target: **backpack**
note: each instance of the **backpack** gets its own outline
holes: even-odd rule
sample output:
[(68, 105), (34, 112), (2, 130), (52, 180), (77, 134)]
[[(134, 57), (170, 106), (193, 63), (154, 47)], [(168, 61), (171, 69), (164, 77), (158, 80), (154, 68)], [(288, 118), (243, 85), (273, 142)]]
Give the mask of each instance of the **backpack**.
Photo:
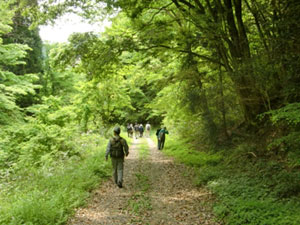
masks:
[(139, 126), (139, 131), (141, 132), (145, 131), (144, 130), (143, 126)]
[(122, 140), (121, 136), (120, 138), (115, 138), (115, 137), (111, 139), (111, 144), (110, 155), (111, 157), (120, 158), (124, 157), (124, 153), (123, 148)]
[(146, 130), (149, 131), (150, 131), (150, 125), (148, 123), (146, 126)]
[(161, 130), (158, 135), (158, 137), (160, 140), (165, 138), (165, 134), (164, 130)]
[(137, 125), (135, 125), (134, 128), (135, 131), (139, 131), (139, 126)]
[(159, 129), (161, 128), (157, 129), (156, 134), (157, 138), (159, 134), (159, 133), (161, 129)]

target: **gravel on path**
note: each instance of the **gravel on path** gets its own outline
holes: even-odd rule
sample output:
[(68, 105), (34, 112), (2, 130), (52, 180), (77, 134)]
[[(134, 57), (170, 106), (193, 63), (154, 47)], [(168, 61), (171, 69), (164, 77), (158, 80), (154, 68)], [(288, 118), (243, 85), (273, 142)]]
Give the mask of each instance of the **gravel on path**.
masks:
[[(213, 196), (206, 190), (202, 188), (198, 188), (193, 185), (192, 178), (193, 173), (184, 166), (175, 162), (172, 158), (163, 155), (161, 151), (157, 150), (156, 146), (150, 138), (146, 138), (149, 148), (149, 153), (148, 157), (144, 158), (139, 157), (139, 145), (146, 139), (135, 139), (131, 147), (129, 156), (125, 159), (124, 178), (124, 184), (122, 189), (118, 188), (111, 179), (103, 183), (98, 189), (93, 192), (90, 200), (86, 207), (77, 210), (74, 217), (69, 220), (68, 225), (81, 225), (85, 224), (98, 225), (124, 225), (128, 224), (153, 225), (174, 225), (221, 224), (216, 222), (211, 211), (211, 206)], [(146, 178), (149, 186), (145, 191), (141, 191), (141, 186), (137, 177), (140, 174)], [(142, 196), (147, 202), (147, 206), (141, 205), (139, 210), (134, 210), (132, 204), (136, 200), (137, 204), (144, 204), (141, 200)]]

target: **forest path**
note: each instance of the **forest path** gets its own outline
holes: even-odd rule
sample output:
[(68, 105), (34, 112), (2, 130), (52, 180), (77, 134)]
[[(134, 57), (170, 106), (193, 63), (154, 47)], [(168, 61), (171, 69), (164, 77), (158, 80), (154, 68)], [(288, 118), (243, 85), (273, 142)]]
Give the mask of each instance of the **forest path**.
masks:
[(79, 209), (68, 224), (75, 225), (91, 224), (112, 225), (138, 224), (143, 225), (173, 225), (218, 224), (214, 219), (210, 209), (211, 195), (207, 190), (197, 188), (192, 185), (191, 172), (184, 166), (176, 163), (169, 157), (164, 156), (161, 151), (158, 151), (153, 141), (149, 138), (135, 139), (130, 149), (130, 155), (125, 159), (124, 178), (124, 187), (121, 189), (116, 186), (112, 179), (102, 184), (94, 193), (87, 207)]

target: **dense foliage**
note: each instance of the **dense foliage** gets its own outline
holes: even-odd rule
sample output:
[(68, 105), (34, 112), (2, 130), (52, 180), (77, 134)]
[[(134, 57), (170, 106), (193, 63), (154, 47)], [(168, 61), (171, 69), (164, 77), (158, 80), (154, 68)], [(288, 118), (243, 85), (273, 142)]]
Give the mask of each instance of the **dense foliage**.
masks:
[[(65, 177), (74, 174), (70, 170), (80, 171), (93, 178), (85, 185), (83, 180), (77, 182), (80, 187), (79, 198), (101, 177), (106, 175), (106, 164), (97, 160), (100, 148), (91, 144), (86, 152), (83, 147), (92, 141), (82, 134), (88, 133), (90, 138), (98, 138), (98, 134), (104, 136), (111, 125), (150, 121), (154, 125), (166, 125), (178, 140), (172, 140), (166, 152), (179, 157), (183, 163), (196, 167), (196, 180), (199, 185), (207, 185), (217, 194), (219, 201), (215, 207), (217, 215), (229, 224), (299, 224), (296, 211), (299, 207), (299, 168), (300, 164), (299, 137), (300, 110), (299, 31), (298, 14), (300, 5), (297, 0), (284, 1), (274, 0), (159, 0), (91, 0), (41, 1), (11, 0), (0, 3), (0, 166), (1, 186), (0, 199), (9, 198), (4, 207), (0, 207), (1, 222), (5, 224), (35, 223), (42, 224), (63, 223), (73, 207), (79, 204), (76, 197), (69, 201), (65, 194), (47, 192), (45, 208), (56, 205), (58, 211), (52, 211), (51, 221), (35, 220), (28, 202), (33, 201), (37, 210), (42, 203), (40, 197), (47, 187), (60, 190), (70, 185)], [(91, 20), (99, 20), (106, 15), (114, 15), (111, 26), (103, 33), (76, 33), (71, 36), (68, 43), (51, 45), (42, 43), (38, 34), (38, 24), (50, 22), (64, 13), (74, 11)], [(9, 205), (9, 201), (17, 202), (22, 194), (28, 197), (19, 206)], [(24, 178), (30, 174), (36, 175), (28, 181)], [(56, 186), (60, 179), (65, 180), (60, 187)], [(31, 182), (33, 187), (21, 189)], [(31, 199), (25, 193), (34, 193)]]
[[(79, 114), (76, 105), (76, 98), (82, 94), (79, 83), (85, 80), (84, 75), (68, 70), (60, 72), (51, 67), (51, 52), (56, 46), (44, 45), (45, 55), (36, 57), (31, 54), (32, 46), (25, 42), (27, 33), (15, 34), (14, 29), (14, 20), (17, 9), (13, 8), (10, 1), (0, 1), (0, 8), (0, 95), (0, 202), (0, 224), (63, 224), (76, 207), (83, 204), (91, 189), (99, 184), (99, 181), (109, 175), (109, 166), (103, 159), (105, 141), (103, 137), (105, 129), (100, 136), (99, 129), (94, 132), (82, 133)], [(43, 61), (41, 70), (35, 70), (33, 66), (37, 66), (37, 61), (30, 63), (37, 59)], [(40, 39), (36, 38), (34, 42), (38, 46)], [(21, 30), (26, 31), (30, 24)], [(19, 38), (12, 38), (16, 35), (20, 35)]]

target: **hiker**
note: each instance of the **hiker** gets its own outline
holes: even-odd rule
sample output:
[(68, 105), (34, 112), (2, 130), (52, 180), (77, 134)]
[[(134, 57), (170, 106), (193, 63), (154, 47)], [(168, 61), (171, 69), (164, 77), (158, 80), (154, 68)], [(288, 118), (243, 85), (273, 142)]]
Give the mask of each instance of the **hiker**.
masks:
[(131, 133), (130, 134), (133, 139), (133, 135), (134, 129), (133, 124), (130, 124), (131, 129)]
[(146, 129), (146, 137), (150, 137), (151, 124), (150, 126), (149, 122), (148, 121), (145, 127)]
[(138, 137), (139, 129), (139, 125), (136, 123), (134, 127), (135, 136), (136, 140)]
[(112, 162), (113, 170), (113, 172), (114, 180), (118, 187), (122, 188), (123, 179), (124, 161), (124, 156), (128, 156), (129, 152), (128, 147), (126, 140), (121, 137), (120, 136), (120, 131), (121, 133), (120, 127), (115, 127), (113, 131), (114, 135), (114, 137), (110, 139), (108, 144), (107, 147), (105, 157), (107, 162), (109, 154)]
[(140, 123), (139, 128), (140, 137), (143, 137), (144, 128), (142, 124), (141, 125)]
[(127, 131), (128, 137), (132, 137), (133, 131), (133, 129), (132, 124), (127, 124)]
[(156, 132), (157, 140), (157, 144), (158, 142), (157, 147), (158, 145), (158, 151), (160, 147), (160, 145), (159, 136), (158, 136), (161, 129), (162, 128), (158, 128)]
[(158, 149), (161, 150), (164, 148), (165, 138), (165, 134), (169, 134), (169, 133), (166, 127), (165, 127), (161, 129), (158, 134)]

